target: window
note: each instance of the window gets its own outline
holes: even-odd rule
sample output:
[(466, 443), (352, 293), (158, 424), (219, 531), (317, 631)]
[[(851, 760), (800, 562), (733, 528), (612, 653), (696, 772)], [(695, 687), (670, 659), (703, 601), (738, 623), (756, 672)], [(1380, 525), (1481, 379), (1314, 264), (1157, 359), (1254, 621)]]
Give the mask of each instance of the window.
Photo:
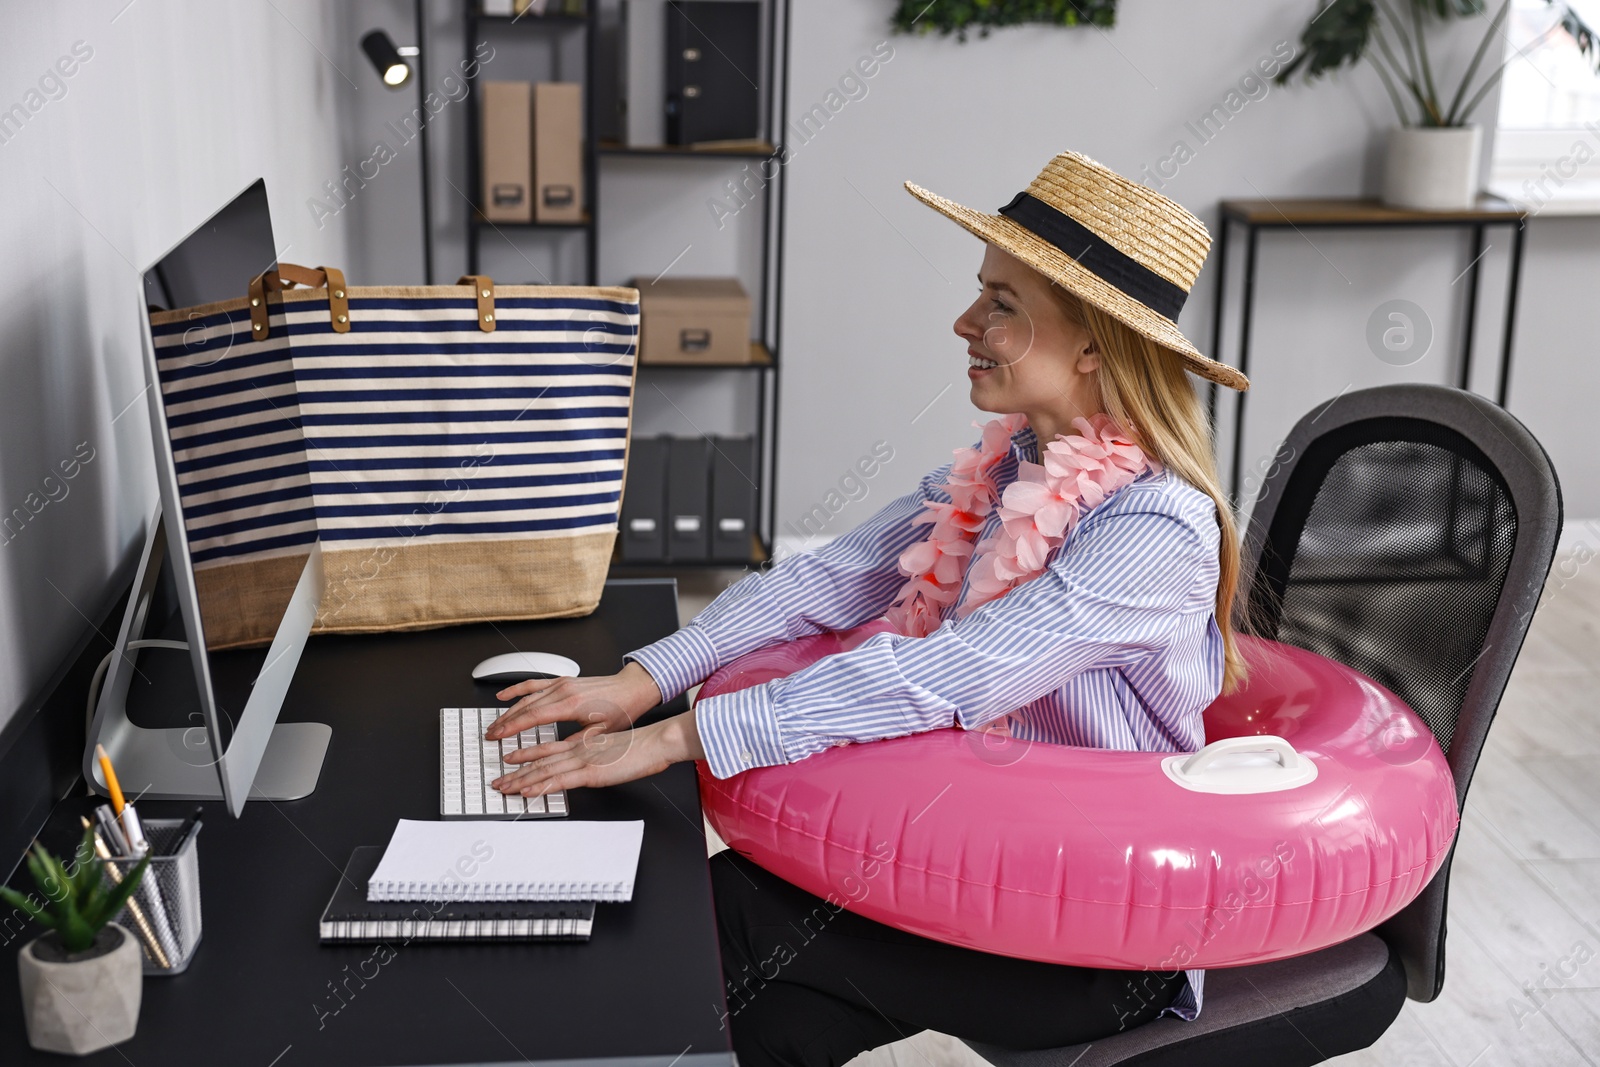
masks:
[[(1534, 211), (1592, 211), (1600, 207), (1600, 149), (1600, 74), (1561, 25), (1561, 7), (1538, 0), (1514, 0), (1505, 30), (1508, 65), (1502, 82), (1490, 186), (1494, 193)], [(1574, 12), (1590, 26), (1600, 26), (1600, 0), (1567, 0)]]

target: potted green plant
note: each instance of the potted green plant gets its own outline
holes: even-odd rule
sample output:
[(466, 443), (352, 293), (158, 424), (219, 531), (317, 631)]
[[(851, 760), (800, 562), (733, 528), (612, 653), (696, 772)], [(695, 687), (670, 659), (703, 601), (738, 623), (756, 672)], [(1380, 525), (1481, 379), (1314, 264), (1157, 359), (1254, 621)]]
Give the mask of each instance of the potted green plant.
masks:
[[(1470, 207), (1476, 200), (1481, 131), (1470, 119), (1516, 55), (1496, 64), (1480, 79), (1479, 74), (1490, 48), (1505, 40), (1502, 30), (1513, 0), (1502, 0), (1453, 92), (1442, 76), (1436, 77), (1428, 41), (1447, 20), (1487, 16), (1486, 0), (1333, 0), (1320, 7), (1302, 33), (1300, 53), (1274, 77), (1280, 86), (1302, 71), (1307, 81), (1365, 58), (1379, 76), (1400, 121), (1390, 132), (1383, 170), (1382, 199), (1391, 206), (1427, 210), (1448, 210)], [(1557, 26), (1574, 40), (1584, 56), (1600, 70), (1600, 38), (1569, 5), (1558, 0), (1544, 0), (1558, 12)]]
[(36, 842), (25, 860), (37, 888), (37, 897), (0, 886), (0, 898), (48, 928), (44, 934), (22, 947), (17, 961), (29, 1044), (40, 1050), (82, 1055), (120, 1043), (135, 1034), (142, 989), (142, 954), (131, 933), (112, 921), (141, 881), (149, 864), (148, 854), (118, 883), (111, 882), (95, 854), (92, 830), (87, 830), (70, 864), (65, 865)]
[(1115, 22), (1116, 0), (900, 0), (891, 18), (892, 26), (899, 32), (929, 33), (936, 30), (944, 36), (954, 33), (959, 42), (966, 42), (969, 29), (976, 27), (980, 37), (987, 37), (993, 28), (1026, 23), (1041, 23), (1065, 26), (1091, 25), (1103, 28), (1110, 28)]

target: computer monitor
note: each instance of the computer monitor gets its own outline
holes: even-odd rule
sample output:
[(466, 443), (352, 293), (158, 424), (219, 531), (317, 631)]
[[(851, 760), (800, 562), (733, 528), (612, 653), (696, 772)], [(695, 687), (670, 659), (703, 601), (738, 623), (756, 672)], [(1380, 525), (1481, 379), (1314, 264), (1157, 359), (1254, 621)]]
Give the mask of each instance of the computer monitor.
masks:
[[(321, 554), (313, 522), (252, 531), (250, 522), (218, 522), (216, 516), (295, 479), (277, 470), (230, 469), (223, 478), (203, 461), (205, 435), (259, 434), (264, 440), (299, 431), (292, 416), (269, 411), (251, 425), (205, 423), (211, 413), (202, 402), (182, 401), (269, 377), (246, 360), (226, 361), (234, 337), (248, 341), (251, 320), (246, 312), (220, 318), (215, 309), (186, 311), (191, 329), (163, 328), (159, 346), (150, 316), (245, 296), (250, 279), (277, 264), (264, 180), (257, 180), (146, 270), (138, 312), (160, 502), (147, 527), (143, 555), (90, 728), (82, 772), (98, 793), (108, 792), (95, 756), (96, 743), (106, 746), (125, 795), (156, 799), (223, 799), (233, 816), (241, 815), (247, 799), (294, 800), (313, 792), (332, 731), (325, 724), (276, 722), (318, 610), (323, 583)], [(254, 571), (237, 564), (267, 558), (291, 581), (252, 591), (257, 611), (265, 598), (269, 615), (283, 602), (282, 620), (264, 653), (220, 652), (209, 643), (206, 610), (218, 610), (216, 570), (203, 597), (204, 569), (231, 566), (225, 582), (236, 583)], [(136, 676), (146, 681), (160, 669), (140, 670), (140, 652), (186, 647), (193, 678), (189, 726), (139, 726), (128, 715), (129, 692)], [(180, 624), (184, 642), (174, 644), (150, 634)], [(165, 390), (157, 349), (170, 374)], [(218, 689), (219, 660), (229, 685)], [(275, 521), (269, 507), (261, 523)]]

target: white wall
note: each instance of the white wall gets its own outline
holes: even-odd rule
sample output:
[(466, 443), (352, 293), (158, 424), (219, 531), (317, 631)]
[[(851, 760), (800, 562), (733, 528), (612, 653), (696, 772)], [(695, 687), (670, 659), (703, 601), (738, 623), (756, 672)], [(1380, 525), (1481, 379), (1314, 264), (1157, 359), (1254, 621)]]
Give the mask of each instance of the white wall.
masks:
[[(888, 35), (888, 0), (808, 0), (795, 6), (791, 115), (817, 104), (856, 60), (887, 39), (894, 57), (791, 163), (778, 511), (779, 532), (805, 515), (880, 438), (896, 451), (865, 497), (840, 509), (824, 535), (846, 531), (974, 437), (968, 421), (986, 417), (968, 404), (964, 347), (950, 325), (973, 296), (982, 247), (976, 238), (911, 198), (900, 186), (905, 179), (991, 212), (1025, 185), (1054, 153), (1075, 148), (1130, 176), (1170, 155), (1179, 138), (1197, 152), (1161, 190), (1204, 218), (1216, 235), (1220, 199), (1372, 194), (1383, 133), (1394, 121), (1380, 86), (1365, 66), (1309, 87), (1276, 88), (1247, 104), (1203, 146), (1184, 125), (1210, 110), (1266, 55), (1297, 39), (1314, 3), (1124, 1), (1114, 30), (1014, 28), (967, 41)], [(1455, 382), (1464, 284), (1452, 281), (1471, 259), (1466, 237), (1441, 233), (1338, 234), (1288, 231), (1262, 239), (1244, 473), (1269, 457), (1298, 416), (1346, 389), (1409, 380)], [(1564, 478), (1569, 515), (1600, 515), (1600, 463), (1585, 445), (1586, 405), (1600, 379), (1589, 353), (1600, 222), (1539, 219), (1530, 228), (1511, 407), (1542, 438)], [(1430, 353), (1413, 367), (1396, 368), (1377, 360), (1363, 339), (1368, 317), (1389, 299), (1408, 299), (1423, 307), (1437, 331)], [(1492, 396), (1507, 238), (1496, 234), (1486, 258), (1475, 385)], [(1203, 272), (1180, 323), (1209, 352), (1215, 264)], [(1460, 62), (1482, 25), (1454, 31), (1445, 52)], [(1222, 426), (1231, 432), (1231, 409), (1224, 399)], [(1493, 98), (1479, 116), (1493, 122)]]
[[(140, 271), (257, 177), (266, 177), (279, 245), (285, 258), (338, 263), (347, 255), (344, 222), (316, 229), (300, 202), (342, 167), (335, 114), (340, 100), (376, 83), (344, 33), (334, 6), (303, 0), (95, 0), (66, 4), (7, 4), (0, 30), (0, 110), (36, 108), (19, 127), (4, 126), (0, 152), (0, 437), (0, 509), (14, 524), (0, 538), (0, 727), (46, 679), (111, 591), (108, 578), (129, 554), (157, 497), (136, 327)], [(47, 74), (76, 47), (82, 60), (58, 84)]]

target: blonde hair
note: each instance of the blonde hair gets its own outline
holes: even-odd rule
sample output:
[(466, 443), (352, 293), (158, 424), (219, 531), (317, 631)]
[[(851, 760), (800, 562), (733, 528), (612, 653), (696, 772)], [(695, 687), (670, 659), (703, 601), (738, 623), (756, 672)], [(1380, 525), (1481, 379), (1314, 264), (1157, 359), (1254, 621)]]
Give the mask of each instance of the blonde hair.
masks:
[(1240, 547), (1231, 504), (1222, 491), (1216, 469), (1208, 419), (1189, 380), (1182, 356), (1135, 331), (1119, 320), (1052, 283), (1051, 289), (1069, 320), (1085, 328), (1100, 350), (1099, 388), (1106, 413), (1137, 438), (1142, 447), (1194, 487), (1212, 498), (1220, 531), (1219, 568), (1215, 615), (1225, 648), (1223, 693), (1231, 692), (1247, 675), (1235, 638), (1236, 630), (1244, 628), (1233, 617), (1241, 567)]

